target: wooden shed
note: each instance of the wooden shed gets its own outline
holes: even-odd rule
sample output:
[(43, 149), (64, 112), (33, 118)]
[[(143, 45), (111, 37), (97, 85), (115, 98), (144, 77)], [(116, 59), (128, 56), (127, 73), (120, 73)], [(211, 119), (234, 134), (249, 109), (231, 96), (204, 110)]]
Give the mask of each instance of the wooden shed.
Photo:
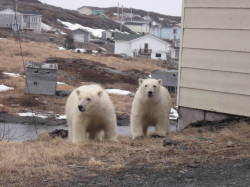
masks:
[(26, 87), (25, 89), (26, 93), (32, 94), (51, 95), (55, 95), (56, 91), (57, 81), (57, 74), (58, 68), (57, 64), (53, 64), (39, 63), (30, 62), (26, 64), (26, 73), (25, 71), (26, 79)]
[(178, 94), (178, 104), (180, 112), (180, 118), (178, 123), (179, 129), (184, 128), (191, 123), (196, 121), (222, 119), (229, 115), (246, 116), (250, 116), (250, 0), (183, 0), (182, 33), (182, 41), (179, 67), (180, 71), (179, 75)]

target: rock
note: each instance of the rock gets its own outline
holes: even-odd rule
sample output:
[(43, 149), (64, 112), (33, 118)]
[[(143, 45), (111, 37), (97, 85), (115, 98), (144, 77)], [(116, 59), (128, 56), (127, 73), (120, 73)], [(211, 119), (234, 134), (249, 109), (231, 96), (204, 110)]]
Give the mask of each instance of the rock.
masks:
[(56, 96), (62, 97), (66, 97), (70, 95), (71, 91), (59, 90), (57, 91), (56, 92)]
[(61, 129), (57, 129), (53, 131), (48, 134), (53, 138), (57, 137), (66, 138), (68, 137), (68, 130)]
[(166, 139), (164, 139), (163, 142), (163, 146), (167, 146), (176, 145), (180, 143), (174, 140)]

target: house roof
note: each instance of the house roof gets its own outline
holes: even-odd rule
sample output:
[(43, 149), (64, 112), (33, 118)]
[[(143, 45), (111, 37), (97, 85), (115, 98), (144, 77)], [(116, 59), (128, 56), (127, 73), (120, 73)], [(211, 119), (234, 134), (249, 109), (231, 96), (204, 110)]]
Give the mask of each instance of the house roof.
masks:
[(70, 33), (74, 33), (72, 34), (77, 33), (85, 33), (89, 34), (89, 32), (87, 30), (83, 29), (77, 29), (75, 30), (74, 30)]
[(142, 39), (142, 38), (151, 37), (157, 40), (162, 43), (169, 45), (170, 45), (172, 44), (168, 42), (164, 40), (163, 40), (156, 36), (151, 34), (145, 34), (147, 35), (143, 35), (135, 39), (131, 40), (131, 42)]
[(37, 15), (41, 16), (41, 14), (37, 12), (31, 11), (20, 11), (22, 14), (27, 15)]
[(133, 22), (129, 21), (131, 22), (125, 22), (124, 25), (143, 25), (148, 23), (145, 22), (139, 22), (131, 21)]
[(131, 34), (127, 33), (115, 32), (114, 35), (114, 40), (117, 41), (130, 41), (134, 39), (138, 38), (142, 35)]

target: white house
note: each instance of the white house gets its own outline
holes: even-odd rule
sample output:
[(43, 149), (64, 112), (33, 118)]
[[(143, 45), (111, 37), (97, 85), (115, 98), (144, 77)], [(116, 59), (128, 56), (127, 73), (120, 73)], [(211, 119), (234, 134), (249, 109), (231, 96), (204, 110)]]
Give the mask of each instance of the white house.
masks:
[(167, 60), (167, 58), (170, 52), (170, 44), (163, 40), (162, 40), (155, 36), (149, 34), (147, 35), (141, 36), (135, 35), (137, 36), (131, 37), (128, 33), (127, 35), (129, 36), (123, 35), (124, 36), (119, 38), (115, 37), (115, 54), (125, 54), (128, 56), (134, 57), (135, 56), (139, 56), (148, 57), (152, 59)]
[(181, 32), (181, 27), (178, 25), (151, 25), (150, 29), (150, 33), (160, 38), (168, 40), (180, 40)]
[[(0, 28), (5, 28), (15, 30), (31, 30), (37, 32), (41, 32), (41, 29), (42, 15), (36, 13), (26, 12), (16, 12), (15, 14), (15, 11), (11, 9), (7, 9), (0, 11)], [(15, 18), (16, 16), (16, 20)]]

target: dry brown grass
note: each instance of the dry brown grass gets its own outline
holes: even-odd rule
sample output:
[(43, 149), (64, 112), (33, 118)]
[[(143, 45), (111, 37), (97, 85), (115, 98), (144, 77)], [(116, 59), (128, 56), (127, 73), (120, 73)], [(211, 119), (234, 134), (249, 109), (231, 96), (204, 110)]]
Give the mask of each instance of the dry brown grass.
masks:
[[(70, 180), (71, 176), (78, 174), (80, 168), (84, 168), (82, 175), (88, 175), (93, 176), (106, 171), (114, 172), (115, 171), (121, 171), (129, 167), (136, 167), (145, 166), (157, 169), (163, 169), (190, 166), (195, 166), (227, 159), (232, 160), (250, 157), (250, 136), (249, 138), (250, 126), (248, 123), (240, 123), (212, 133), (204, 128), (189, 128), (180, 133), (172, 134), (171, 138), (180, 142), (177, 146), (162, 147), (162, 139), (146, 139), (134, 141), (127, 137), (119, 137), (119, 143), (101, 142), (91, 142), (81, 145), (74, 145), (65, 140), (59, 139), (51, 139), (45, 134), (38, 140), (31, 142), (20, 143), (6, 142), (0, 142), (0, 185), (12, 183), (15, 186), (25, 186), (29, 185), (31, 181), (37, 184), (42, 182), (41, 179), (49, 179), (55, 182), (60, 182), (63, 180)], [(208, 138), (212, 140), (199, 139), (198, 137)], [(227, 144), (230, 139), (231, 143)]]
[[(25, 62), (31, 61), (38, 62), (42, 62), (51, 57), (71, 58), (82, 59), (86, 59), (98, 62), (120, 70), (128, 70), (135, 69), (143, 71), (149, 72), (156, 69), (160, 69), (160, 67), (156, 65), (156, 62), (150, 60), (140, 59), (127, 60), (120, 58), (115, 57), (95, 56), (88, 54), (83, 54), (75, 53), (68, 51), (62, 51), (58, 50), (56, 45), (48, 43), (42, 43), (27, 41), (22, 42), (24, 58)], [(18, 42), (10, 39), (1, 40), (0, 45), (1, 54), (0, 65), (0, 70), (11, 72), (23, 72), (23, 68)]]

